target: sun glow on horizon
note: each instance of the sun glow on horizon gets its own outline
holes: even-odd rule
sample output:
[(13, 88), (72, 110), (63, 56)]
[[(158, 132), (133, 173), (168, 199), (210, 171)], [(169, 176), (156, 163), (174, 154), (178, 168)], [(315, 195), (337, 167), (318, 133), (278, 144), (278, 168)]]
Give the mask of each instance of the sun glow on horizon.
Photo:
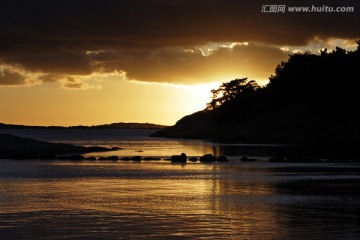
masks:
[[(102, 90), (72, 91), (65, 90), (53, 84), (49, 83), (30, 88), (13, 88), (12, 91), (8, 91), (4, 88), (0, 88), (0, 110), (2, 113), (0, 117), (0, 122), (11, 124), (16, 124), (50, 126), (96, 125), (117, 122), (146, 122), (165, 125), (174, 125), (180, 118), (193, 113), (205, 109), (206, 105), (210, 100), (211, 90), (218, 87), (221, 83), (215, 83), (192, 85), (161, 83), (147, 83), (135, 81), (129, 81), (112, 76), (108, 76), (107, 78), (102, 80)], [(16, 102), (11, 102), (11, 108), (6, 100), (13, 96), (18, 96)], [(12, 110), (17, 108), (17, 112)]]

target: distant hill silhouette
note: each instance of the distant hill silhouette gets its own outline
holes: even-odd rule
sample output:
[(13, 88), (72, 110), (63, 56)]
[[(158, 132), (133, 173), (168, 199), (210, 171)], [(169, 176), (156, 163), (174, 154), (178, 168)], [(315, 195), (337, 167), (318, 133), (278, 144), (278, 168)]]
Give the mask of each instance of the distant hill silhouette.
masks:
[(275, 71), (275, 75), (269, 78), (269, 83), (263, 87), (259, 87), (255, 81), (250, 81), (245, 78), (237, 79), (227, 83), (223, 83), (219, 89), (212, 90), (213, 98), (206, 109), (180, 119), (174, 126), (159, 131), (151, 135), (157, 137), (194, 138), (203, 138), (221, 140), (234, 140), (264, 142), (295, 142), (324, 141), (354, 141), (359, 142), (360, 138), (359, 116), (360, 96), (360, 52), (359, 41), (356, 51), (347, 51), (338, 47), (329, 53), (326, 49), (317, 55), (308, 53), (290, 55), (288, 60), (279, 64)]
[(70, 128), (75, 129), (161, 129), (166, 127), (168, 126), (159, 125), (148, 123), (125, 123), (122, 122), (118, 123), (114, 123), (101, 125), (87, 126), (81, 126), (83, 125), (66, 127), (58, 126), (35, 126), (17, 125), (0, 123), (0, 129), (11, 129), (18, 128), (16, 129), (27, 128), (50, 129), (66, 129)]

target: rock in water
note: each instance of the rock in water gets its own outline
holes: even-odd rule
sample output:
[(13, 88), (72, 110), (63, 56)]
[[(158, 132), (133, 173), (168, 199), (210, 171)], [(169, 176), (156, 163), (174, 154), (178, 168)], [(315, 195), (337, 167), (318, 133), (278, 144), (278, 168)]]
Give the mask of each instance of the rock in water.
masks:
[(185, 153), (181, 153), (181, 155), (175, 155), (171, 156), (171, 162), (185, 162), (187, 161), (187, 157)]
[(216, 158), (211, 154), (205, 154), (204, 156), (200, 157), (200, 162), (212, 162), (216, 161)]

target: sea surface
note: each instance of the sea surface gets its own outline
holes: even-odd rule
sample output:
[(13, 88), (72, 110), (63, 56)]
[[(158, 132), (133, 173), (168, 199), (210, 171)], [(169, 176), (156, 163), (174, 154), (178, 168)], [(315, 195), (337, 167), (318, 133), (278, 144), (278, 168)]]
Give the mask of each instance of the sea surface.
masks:
[(148, 136), (157, 130), (151, 129), (0, 129), (0, 133), (6, 133), (18, 136), (32, 138), (39, 140), (61, 143), (68, 143), (85, 146), (99, 146), (111, 148), (116, 147), (121, 149), (117, 151), (104, 152), (98, 153), (91, 153), (84, 156), (110, 156), (115, 155), (121, 157), (134, 156), (167, 158), (173, 155), (178, 155), (185, 152), (189, 156), (199, 157), (205, 154), (212, 154), (216, 156), (224, 155), (231, 159), (239, 159), (244, 156), (250, 157), (254, 157), (259, 160), (268, 160), (269, 157), (280, 156), (289, 152), (293, 153), (296, 152), (313, 151), (313, 149), (309, 149), (305, 146), (296, 145), (274, 144), (254, 144), (217, 142), (202, 140), (172, 139), (168, 138), (153, 138)]
[[(10, 130), (16, 135), (57, 142), (68, 142), (84, 145), (98, 145), (124, 148), (110, 154), (122, 156), (158, 156), (165, 157), (185, 151), (188, 155), (199, 156), (205, 153), (226, 154), (233, 160), (228, 163), (203, 164), (199, 163), (175, 164), (165, 160), (159, 161), (128, 162), (120, 161), (77, 161), (0, 160), (0, 239), (360, 239), (360, 164), (320, 163), (307, 164), (303, 163), (270, 163), (264, 160), (271, 156), (266, 154), (269, 148), (277, 152), (288, 146), (274, 145), (252, 145), (245, 149), (243, 144), (231, 144), (184, 140), (156, 139), (146, 137), (151, 130), (77, 130), (59, 130)], [(259, 156), (259, 161), (246, 163), (235, 160), (252, 152), (254, 157)], [(266, 148), (266, 151), (257, 151), (258, 148)], [(100, 155), (105, 153), (92, 153)]]

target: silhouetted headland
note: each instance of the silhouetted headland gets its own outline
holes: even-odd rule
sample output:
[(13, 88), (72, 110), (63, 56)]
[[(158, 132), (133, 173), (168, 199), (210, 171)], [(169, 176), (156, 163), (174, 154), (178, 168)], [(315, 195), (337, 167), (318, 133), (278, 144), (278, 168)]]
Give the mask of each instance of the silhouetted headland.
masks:
[[(102, 147), (90, 147), (78, 146), (69, 144), (57, 143), (53, 143), (42, 141), (36, 140), (29, 138), (20, 137), (8, 134), (0, 134), (0, 159), (41, 159), (45, 158), (50, 159), (55, 159), (56, 155), (67, 154), (80, 154), (94, 152), (102, 152), (107, 151), (116, 150), (119, 148), (113, 149)], [(74, 159), (76, 155), (72, 155)]]
[(358, 108), (360, 104), (360, 41), (357, 41), (358, 45), (356, 51), (347, 51), (338, 47), (333, 51), (329, 52), (325, 49), (319, 54), (304, 53), (291, 55), (286, 62), (281, 62), (277, 67), (274, 74), (269, 79), (269, 83), (263, 87), (259, 86), (255, 81), (245, 78), (237, 79), (224, 83), (217, 89), (211, 91), (213, 96), (206, 109), (184, 117), (173, 126), (159, 131), (150, 136), (157, 137), (207, 139), (230, 141), (255, 142), (305, 143), (337, 144), (358, 146), (360, 141), (360, 130)]

